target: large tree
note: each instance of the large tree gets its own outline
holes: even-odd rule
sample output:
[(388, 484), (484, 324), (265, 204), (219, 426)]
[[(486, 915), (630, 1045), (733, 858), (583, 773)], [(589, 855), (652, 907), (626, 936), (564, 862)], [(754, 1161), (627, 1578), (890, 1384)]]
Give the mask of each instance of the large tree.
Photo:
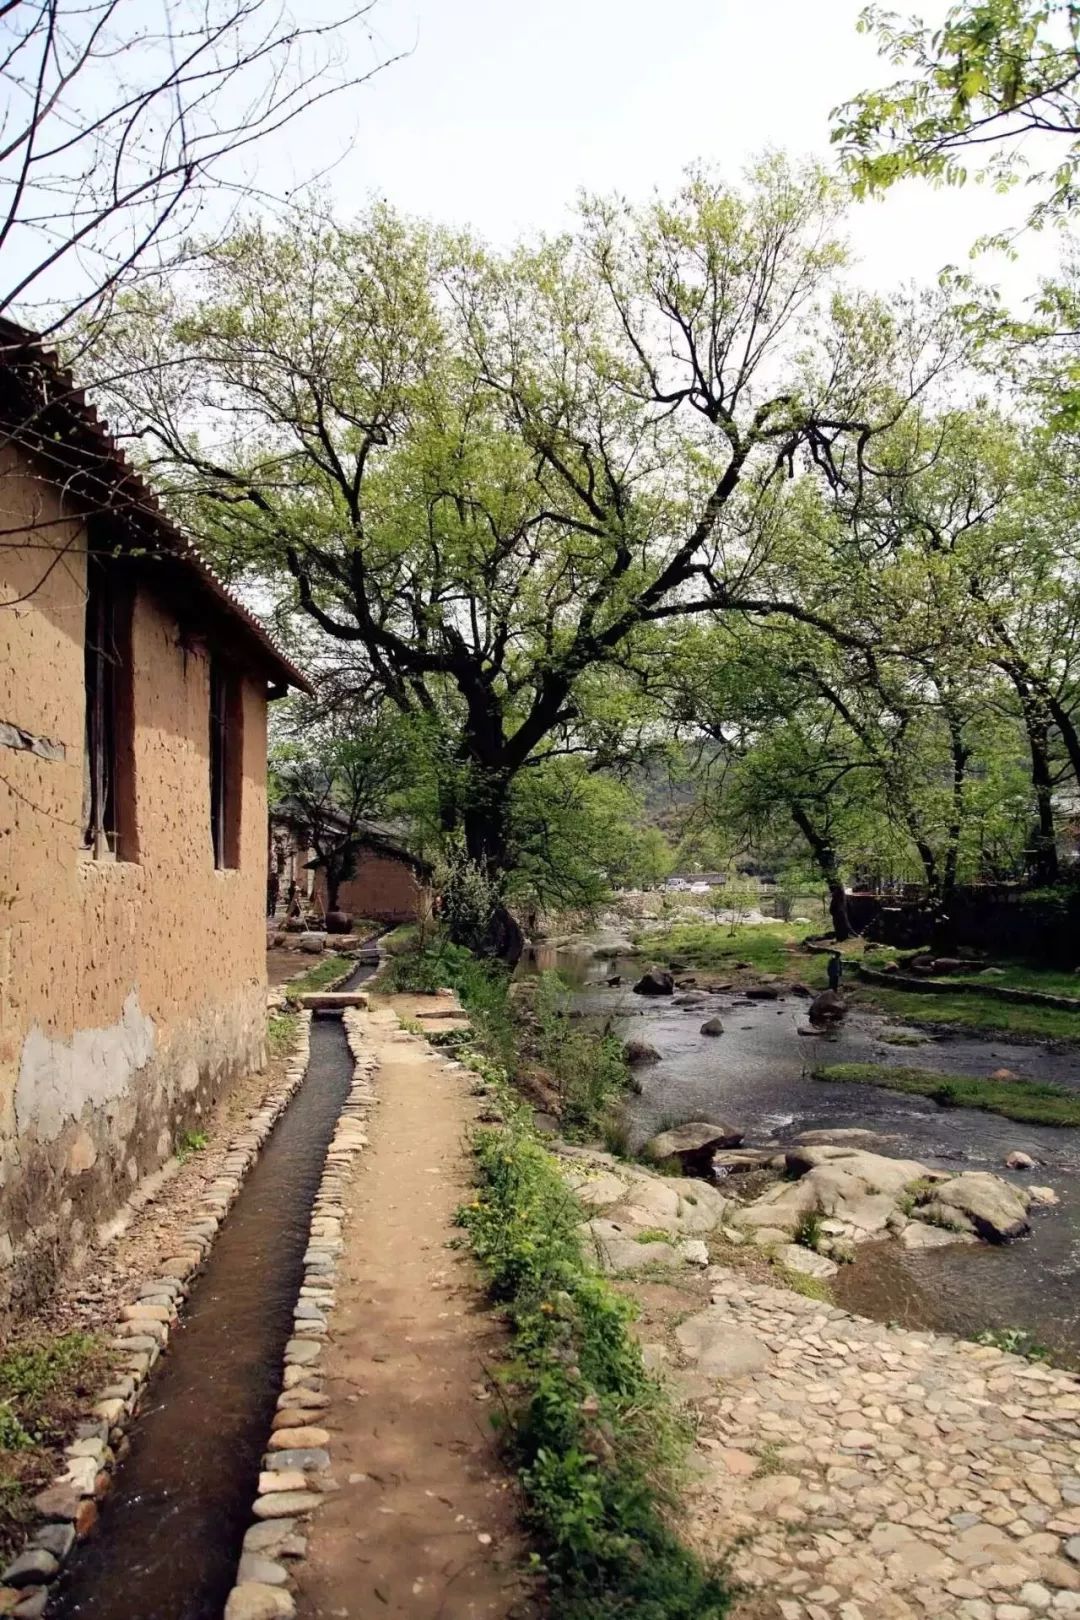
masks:
[(824, 175), (770, 159), (741, 191), (699, 172), (674, 196), (638, 209), (607, 200), (588, 203), (576, 233), (503, 257), (378, 211), (349, 229), (306, 218), (282, 234), (251, 228), (207, 255), (204, 277), (153, 307), (136, 307), (112, 337), (112, 370), (130, 376), (135, 353), (144, 368), (121, 405), (179, 509), (234, 574), (255, 576), (276, 593), (279, 609), (315, 621), (358, 691), (378, 692), (451, 738), (461, 774), (445, 810), (473, 861), (497, 876), (508, 864), (512, 783), (537, 756), (584, 747), (591, 693), (633, 665), (643, 642), (692, 615), (823, 617), (795, 592), (787, 530), (769, 515), (802, 480), (857, 481), (871, 442), (946, 365), (956, 336), (939, 307), (911, 312), (842, 293), (838, 198)]

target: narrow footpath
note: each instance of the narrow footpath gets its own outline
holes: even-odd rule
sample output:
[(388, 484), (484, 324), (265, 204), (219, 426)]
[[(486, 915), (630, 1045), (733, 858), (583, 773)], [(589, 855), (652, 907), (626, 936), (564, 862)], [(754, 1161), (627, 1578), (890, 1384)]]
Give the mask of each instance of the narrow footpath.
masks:
[(396, 1013), (416, 1017), (431, 1000), (397, 996), (366, 1014), (364, 1036), (378, 1063), (374, 1086), (380, 1101), (371, 1126), (371, 1143), (351, 1184), (331, 1341), (323, 1363), (333, 1420), (332, 1455), (338, 1488), (313, 1521), (306, 1560), (297, 1567), (297, 1611), (302, 1620), (371, 1620), (375, 1615), (413, 1620), (518, 1620), (532, 1612), (523, 1570), (527, 1557), (517, 1529), (517, 1486), (498, 1455), (491, 1422), (492, 1398), (486, 1372), (503, 1352), (499, 1327), (486, 1310), (476, 1268), (455, 1240), (454, 1213), (471, 1189), (467, 1132), (479, 1109), (466, 1071), (451, 1069), (422, 1039), (399, 1028)]

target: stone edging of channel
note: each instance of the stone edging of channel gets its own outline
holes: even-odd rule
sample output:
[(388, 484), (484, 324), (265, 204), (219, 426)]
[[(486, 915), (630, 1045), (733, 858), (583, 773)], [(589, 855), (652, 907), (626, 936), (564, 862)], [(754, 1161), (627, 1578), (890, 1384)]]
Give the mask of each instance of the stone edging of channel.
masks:
[(134, 1302), (123, 1307), (106, 1344), (116, 1357), (116, 1374), (96, 1399), (65, 1452), (65, 1467), (32, 1502), (42, 1523), (31, 1532), (23, 1549), (0, 1576), (0, 1601), (9, 1592), (18, 1592), (18, 1599), (10, 1609), (0, 1602), (0, 1612), (17, 1620), (37, 1620), (45, 1611), (51, 1585), (76, 1543), (90, 1534), (97, 1520), (100, 1502), (110, 1490), (112, 1473), (131, 1445), (126, 1432), (136, 1415), (145, 1386), (178, 1321), (181, 1306), (266, 1139), (305, 1077), (309, 1053), (310, 1013), (301, 1012), (294, 1046), (283, 1076), (229, 1144), (219, 1175), (205, 1187), (200, 1203), (173, 1254), (162, 1259), (158, 1273), (138, 1286)]
[(353, 1063), (353, 1079), (331, 1140), (313, 1208), (303, 1278), (294, 1312), (293, 1334), (285, 1348), (282, 1384), (252, 1511), (254, 1521), (245, 1536), (236, 1581), (225, 1608), (225, 1620), (289, 1620), (296, 1612), (287, 1564), (304, 1557), (307, 1548), (306, 1521), (336, 1484), (331, 1475), (330, 1397), (323, 1388), (324, 1374), (320, 1364), (336, 1302), (335, 1285), (339, 1258), (344, 1246), (345, 1193), (359, 1154), (369, 1144), (365, 1127), (377, 1102), (373, 1087), (374, 1057), (364, 1042), (360, 1010), (347, 1008), (343, 1014), (344, 1031)]

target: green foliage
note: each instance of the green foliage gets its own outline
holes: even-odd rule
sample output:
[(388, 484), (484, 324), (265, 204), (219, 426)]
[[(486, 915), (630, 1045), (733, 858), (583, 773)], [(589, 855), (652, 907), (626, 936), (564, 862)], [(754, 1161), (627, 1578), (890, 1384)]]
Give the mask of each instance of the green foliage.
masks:
[(900, 1022), (914, 1025), (960, 1027), (969, 1030), (1003, 1034), (1022, 1039), (1057, 1040), (1080, 1042), (1080, 1013), (1043, 1006), (1009, 1003), (972, 992), (959, 992), (953, 995), (900, 991), (875, 985), (866, 997)]
[(80, 1389), (101, 1367), (103, 1358), (99, 1346), (91, 1336), (77, 1331), (53, 1338), (21, 1345), (0, 1357), (0, 1446), (20, 1450), (52, 1438), (54, 1407), (57, 1401)]
[(778, 1282), (783, 1286), (805, 1297), (831, 1305), (835, 1302), (832, 1292), (826, 1281), (783, 1266), (776, 1266), (775, 1270)]
[(819, 1208), (803, 1212), (796, 1223), (793, 1233), (793, 1242), (814, 1252), (818, 1251), (823, 1236), (822, 1227), (822, 1214)]
[(558, 1096), (560, 1125), (565, 1134), (576, 1139), (601, 1137), (608, 1125), (616, 1106), (632, 1086), (632, 1075), (622, 1053), (622, 1042), (614, 1035), (593, 1030), (568, 1017), (570, 996), (557, 973), (542, 974), (535, 997), (538, 1060), (552, 1080)]
[(477, 1193), (459, 1215), (496, 1298), (505, 1307), (512, 1332), (510, 1444), (516, 1457), (526, 1501), (526, 1522), (539, 1544), (555, 1610), (566, 1620), (611, 1620), (632, 1614), (647, 1620), (718, 1620), (729, 1608), (728, 1590), (718, 1574), (707, 1570), (671, 1529), (682, 1434), (659, 1384), (644, 1369), (639, 1348), (628, 1330), (631, 1305), (585, 1265), (578, 1230), (582, 1212), (505, 1086), (500, 1097), (507, 1127), (476, 1134)]
[(355, 965), (349, 958), (334, 954), (324, 956), (312, 967), (299, 977), (291, 980), (285, 988), (289, 997), (293, 998), (331, 988), (337, 981), (347, 976)]
[(177, 1159), (183, 1164), (192, 1154), (205, 1150), (208, 1144), (208, 1135), (203, 1131), (188, 1129), (178, 1138), (175, 1151)]
[(476, 1036), (490, 1052), (506, 1060), (512, 1043), (511, 1024), (507, 1001), (510, 974), (503, 964), (488, 958), (478, 957), (464, 947), (451, 942), (440, 932), (421, 949), (405, 950), (390, 957), (380, 985), (390, 991), (430, 994), (445, 986), (455, 991), (473, 1023)]
[(1017, 1355), (1034, 1362), (1045, 1363), (1051, 1361), (1051, 1352), (1047, 1347), (1040, 1344), (1029, 1331), (1017, 1328), (1000, 1329), (990, 1328), (982, 1331), (975, 1336), (975, 1343), (996, 1348), (1007, 1353)]
[(288, 1054), (294, 1046), (299, 1022), (298, 1015), (286, 1013), (275, 1013), (270, 1015), (267, 1021), (267, 1046), (270, 1059), (278, 1059)]
[(676, 924), (667, 930), (640, 936), (641, 948), (658, 962), (683, 961), (700, 968), (730, 970), (738, 963), (746, 963), (757, 972), (769, 976), (795, 976), (824, 981), (824, 958), (800, 955), (795, 949), (809, 931), (806, 925), (778, 924), (743, 925), (734, 927), (703, 922), (699, 924)]
[[(951, 185), (966, 181), (968, 155), (983, 162), (997, 185), (1010, 184), (1023, 175), (1044, 189), (1031, 217), (1038, 224), (1050, 213), (1068, 212), (1075, 205), (1080, 149), (1080, 22), (1075, 7), (1060, 0), (964, 0), (952, 6), (937, 29), (871, 5), (861, 15), (860, 30), (876, 35), (880, 55), (914, 74), (883, 89), (865, 92), (836, 111), (833, 139), (841, 145), (860, 191), (880, 190), (911, 174), (921, 174)], [(1021, 139), (1035, 131), (1058, 146), (1049, 168), (1030, 167), (1030, 148)]]
[(1080, 1126), (1080, 1094), (1046, 1082), (995, 1079), (953, 1075), (913, 1068), (865, 1063), (849, 1063), (823, 1066), (813, 1069), (813, 1078), (822, 1080), (883, 1087), (891, 1090), (930, 1097), (944, 1108), (968, 1107), (991, 1112), (1021, 1122), (1060, 1126)]

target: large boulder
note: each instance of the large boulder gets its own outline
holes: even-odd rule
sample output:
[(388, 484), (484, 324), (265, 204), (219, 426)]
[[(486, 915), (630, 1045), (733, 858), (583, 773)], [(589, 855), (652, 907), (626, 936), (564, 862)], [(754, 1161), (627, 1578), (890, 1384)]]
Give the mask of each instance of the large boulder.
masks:
[(932, 1174), (916, 1161), (899, 1160), (839, 1145), (796, 1146), (785, 1151), (782, 1162), (785, 1179), (732, 1217), (742, 1227), (793, 1234), (803, 1216), (812, 1212), (837, 1219), (842, 1236), (858, 1243), (885, 1232), (910, 1182), (927, 1179)]
[(674, 994), (674, 979), (671, 973), (663, 969), (652, 967), (646, 971), (633, 987), (636, 993), (649, 996), (669, 996)]
[(826, 990), (815, 997), (808, 1008), (808, 1017), (811, 1024), (819, 1028), (842, 1021), (847, 1012), (847, 1005), (834, 990)]
[(935, 1187), (931, 1198), (913, 1209), (912, 1214), (919, 1219), (963, 1231), (972, 1230), (988, 1242), (1001, 1243), (1020, 1237), (1030, 1229), (1028, 1214), (1030, 1196), (989, 1172), (965, 1172)]
[(721, 1149), (738, 1147), (742, 1143), (744, 1132), (726, 1123), (694, 1121), (656, 1135), (644, 1146), (644, 1156), (660, 1163), (676, 1158), (688, 1174), (707, 1175), (711, 1173), (713, 1155)]
[(631, 1067), (643, 1066), (661, 1061), (661, 1055), (656, 1048), (646, 1041), (635, 1039), (626, 1041), (621, 1051), (625, 1062)]
[(1033, 1169), (1036, 1162), (1034, 1158), (1023, 1150), (1013, 1150), (1006, 1157), (1005, 1164), (1007, 1168), (1016, 1171)]
[(719, 1016), (714, 1016), (706, 1021), (700, 1028), (700, 1034), (712, 1037), (721, 1036), (724, 1032), (724, 1026), (722, 1020)]
[(749, 999), (759, 1001), (775, 1001), (780, 999), (782, 987), (774, 984), (765, 984), (746, 989), (745, 994)]
[(821, 1280), (825, 1280), (837, 1274), (839, 1266), (835, 1261), (802, 1245), (793, 1243), (780, 1246), (776, 1251), (776, 1259), (789, 1271)]
[(326, 949), (327, 936), (325, 932), (317, 931), (309, 931), (300, 934), (298, 943), (301, 951), (308, 954), (322, 954)]

